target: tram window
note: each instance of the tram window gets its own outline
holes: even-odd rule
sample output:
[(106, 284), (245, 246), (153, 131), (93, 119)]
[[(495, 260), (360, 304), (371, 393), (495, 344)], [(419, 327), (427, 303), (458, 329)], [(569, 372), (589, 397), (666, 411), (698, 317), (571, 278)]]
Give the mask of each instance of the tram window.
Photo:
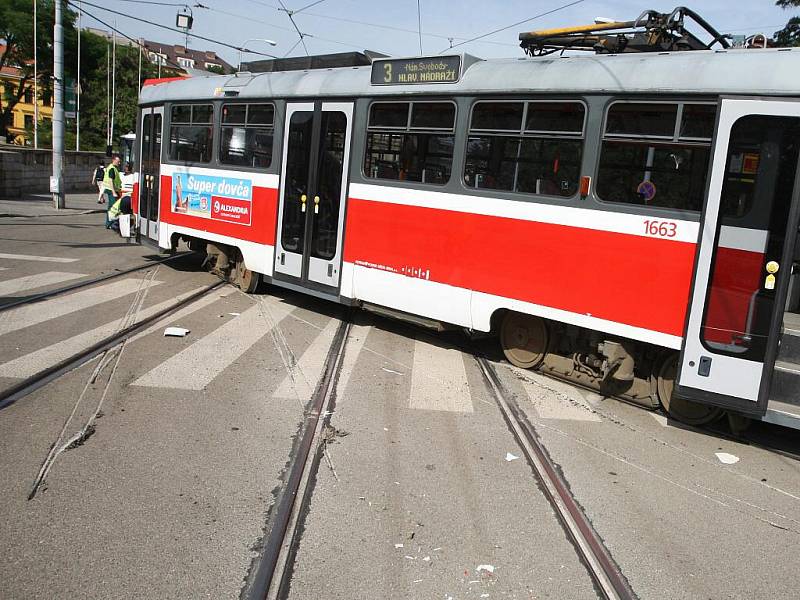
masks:
[(222, 117), (219, 159), (220, 163), (241, 166), (266, 168), (270, 166), (272, 159), (274, 115), (274, 108), (272, 104), (224, 104), (222, 108)]
[[(716, 115), (716, 105), (684, 103), (664, 104), (625, 102), (611, 105), (606, 120), (606, 132), (602, 143), (596, 188), (598, 196), (604, 201), (694, 211), (702, 210), (711, 151), (710, 142)], [(681, 123), (677, 121), (682, 113)]]
[(472, 114), (470, 130), (479, 130), (510, 131), (517, 132), (521, 130), (524, 107), (524, 103), (520, 102), (479, 102), (474, 105)]
[(611, 106), (607, 114), (606, 135), (615, 135), (672, 138), (674, 135), (677, 116), (678, 104), (634, 103), (616, 103)]
[[(717, 352), (763, 363), (767, 349), (772, 317), (775, 310), (783, 311), (785, 306), (776, 304), (775, 288), (765, 285), (766, 273), (764, 266), (768, 261), (781, 261), (789, 225), (800, 147), (800, 118), (749, 114), (740, 118), (731, 129), (721, 197), (721, 212), (723, 216), (745, 213), (750, 205), (756, 206), (764, 225), (754, 231), (750, 222), (736, 224), (722, 219), (718, 219), (711, 279), (708, 289), (702, 332), (704, 345)], [(749, 251), (737, 248), (743, 241), (750, 246)], [(784, 277), (790, 274), (781, 268), (776, 277)]]
[[(583, 145), (582, 137), (585, 109), (583, 104), (575, 102), (477, 102), (473, 110), (463, 179), (469, 187), (504, 190), (539, 195), (572, 196), (577, 192)], [(527, 114), (523, 128), (523, 114)], [(487, 131), (493, 124), (495, 128)]]
[(406, 128), (408, 125), (408, 118), (410, 105), (406, 102), (395, 103), (385, 102), (371, 104), (369, 126), (374, 127), (397, 128)]
[(209, 105), (173, 105), (171, 113), (169, 149), (169, 159), (182, 162), (209, 162), (211, 157), (213, 136), (212, 132), (213, 106)]
[(452, 130), (455, 119), (455, 106), (448, 102), (433, 102), (431, 103), (415, 103), (413, 106), (411, 122), (411, 128), (416, 129), (437, 129)]
[(365, 152), (364, 172), (367, 177), (371, 178), (410, 181), (442, 185), (448, 182), (451, 174), (454, 142), (455, 106), (452, 102), (376, 102), (371, 105)]
[(680, 133), (680, 139), (688, 138), (703, 139), (710, 140), (713, 134), (716, 118), (716, 105), (710, 104), (685, 104), (683, 109)]
[(525, 130), (527, 132), (546, 132), (569, 133), (580, 135), (583, 131), (585, 110), (583, 104), (573, 103), (546, 103), (529, 103), (527, 112)]

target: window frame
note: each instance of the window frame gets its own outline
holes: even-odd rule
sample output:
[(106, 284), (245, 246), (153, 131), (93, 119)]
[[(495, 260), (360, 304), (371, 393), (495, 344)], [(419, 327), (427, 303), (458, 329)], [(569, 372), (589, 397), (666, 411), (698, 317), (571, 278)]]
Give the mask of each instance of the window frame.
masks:
[[(216, 103), (219, 107), (215, 128), (217, 136), (217, 140), (215, 144), (215, 163), (220, 169), (238, 171), (262, 173), (269, 173), (274, 172), (277, 157), (278, 168), (282, 159), (280, 152), (276, 152), (276, 140), (282, 143), (282, 140), (277, 140), (277, 135), (278, 108), (274, 99), (263, 100), (254, 98), (243, 100), (226, 100)], [(261, 166), (254, 167), (245, 165), (239, 165), (223, 162), (222, 157), (222, 133), (224, 127), (242, 127), (246, 129), (267, 129), (266, 125), (248, 125), (249, 105), (270, 105), (273, 110), (273, 116), (271, 128), (272, 132), (272, 151), (270, 165), (265, 167)], [(223, 122), (223, 110), (226, 105), (245, 105), (245, 124), (227, 124)]]
[[(653, 213), (657, 214), (670, 213), (679, 219), (692, 221), (702, 216), (708, 189), (708, 177), (713, 159), (714, 141), (716, 137), (719, 112), (719, 97), (704, 96), (693, 98), (685, 97), (666, 99), (640, 98), (612, 98), (605, 104), (596, 147), (595, 164), (592, 173), (591, 195), (604, 208), (628, 208), (624, 212), (641, 212), (645, 214)], [(694, 147), (709, 147), (709, 162), (706, 172), (706, 180), (703, 187), (703, 196), (700, 208), (696, 210), (688, 208), (676, 208), (619, 202), (602, 199), (597, 190), (603, 149), (603, 145), (606, 140), (615, 141), (629, 140), (634, 141), (651, 140), (654, 146), (683, 144)], [(677, 105), (676, 120), (672, 137), (619, 134), (606, 134), (609, 111), (617, 104), (652, 104)], [(714, 128), (710, 138), (680, 137), (683, 114), (683, 109), (686, 104), (695, 105), (707, 105), (716, 107), (715, 111)]]
[[(426, 186), (435, 189), (441, 190), (452, 184), (454, 171), (457, 166), (459, 156), (456, 144), (458, 134), (459, 114), (458, 100), (454, 97), (446, 98), (437, 97), (429, 98), (423, 96), (419, 99), (369, 97), (366, 109), (366, 119), (364, 128), (363, 151), (360, 159), (359, 174), (366, 182), (379, 182), (406, 187)], [(416, 135), (428, 133), (433, 135), (450, 134), (453, 138), (453, 151), (451, 157), (450, 177), (443, 183), (434, 183), (396, 179), (388, 179), (372, 177), (367, 174), (365, 167), (368, 155), (368, 141), (371, 133), (400, 134), (412, 134)], [(423, 128), (411, 126), (413, 115), (414, 104), (436, 104), (450, 104), (454, 107), (453, 124), (451, 129), (429, 127)], [(372, 107), (377, 104), (397, 104), (404, 103), (409, 105), (408, 113), (405, 127), (379, 126), (370, 126), (370, 122)]]
[[(219, 137), (219, 121), (220, 117), (219, 102), (212, 100), (190, 100), (188, 101), (175, 101), (159, 105), (164, 107), (164, 112), (161, 147), (162, 157), (162, 163), (167, 164), (196, 166), (206, 168), (211, 168), (219, 165), (215, 137)], [(211, 129), (211, 139), (209, 160), (204, 162), (190, 161), (180, 161), (171, 157), (171, 134), (173, 126), (201, 126), (208, 125)], [(194, 106), (211, 106), (212, 112), (210, 123), (193, 123)], [(173, 108), (177, 106), (191, 106), (190, 122), (174, 122), (172, 118)], [(146, 109), (147, 105), (139, 108)], [(164, 139), (164, 133), (168, 136)]]
[[(590, 109), (589, 104), (584, 97), (540, 97), (528, 97), (510, 98), (474, 97), (471, 101), (464, 134), (464, 144), (461, 156), (459, 183), (460, 189), (472, 192), (480, 192), (481, 196), (509, 194), (511, 200), (532, 202), (555, 201), (561, 202), (574, 200), (580, 195), (580, 178), (583, 174), (583, 166), (587, 156), (589, 115)], [(489, 135), (497, 137), (511, 137), (519, 139), (552, 139), (577, 140), (582, 142), (580, 162), (578, 169), (578, 185), (575, 193), (568, 196), (548, 194), (539, 194), (521, 191), (492, 188), (475, 188), (467, 185), (464, 178), (468, 157), (469, 140), (473, 136), (478, 137)], [(528, 104), (556, 104), (558, 103), (582, 105), (583, 111), (583, 120), (580, 134), (573, 132), (565, 132), (526, 130), (528, 108)], [(478, 129), (471, 129), (474, 107), (480, 103), (523, 103), (523, 110), (520, 130)]]

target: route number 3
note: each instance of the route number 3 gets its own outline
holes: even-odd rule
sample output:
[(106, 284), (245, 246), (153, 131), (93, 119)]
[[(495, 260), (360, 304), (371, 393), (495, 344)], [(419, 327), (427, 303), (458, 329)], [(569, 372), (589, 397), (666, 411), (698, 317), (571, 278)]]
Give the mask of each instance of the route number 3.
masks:
[(647, 235), (670, 238), (675, 237), (677, 230), (677, 223), (669, 221), (645, 220), (644, 222), (645, 228), (645, 232)]
[(390, 63), (385, 63), (384, 66), (384, 82), (389, 83), (392, 81), (392, 64)]

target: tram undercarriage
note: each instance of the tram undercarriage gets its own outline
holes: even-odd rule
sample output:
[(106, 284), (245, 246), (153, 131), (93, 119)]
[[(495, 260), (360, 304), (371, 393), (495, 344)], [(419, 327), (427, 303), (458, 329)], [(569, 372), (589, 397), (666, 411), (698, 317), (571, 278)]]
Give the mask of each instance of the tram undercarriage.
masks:
[(722, 413), (722, 409), (681, 399), (673, 394), (677, 372), (678, 353), (641, 342), (618, 338), (599, 332), (510, 311), (496, 315), (494, 330), (498, 333), (504, 354), (511, 364), (523, 368), (534, 369), (551, 376), (571, 382), (604, 395), (619, 398), (651, 410), (661, 407), (676, 420), (693, 425), (702, 425), (716, 420)]

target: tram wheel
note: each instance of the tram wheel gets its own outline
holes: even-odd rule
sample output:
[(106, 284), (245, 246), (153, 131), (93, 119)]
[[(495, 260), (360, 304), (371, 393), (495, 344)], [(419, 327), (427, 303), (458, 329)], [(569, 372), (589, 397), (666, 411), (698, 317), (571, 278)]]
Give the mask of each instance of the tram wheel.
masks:
[(254, 293), (258, 286), (260, 281), (260, 274), (252, 271), (246, 268), (243, 258), (240, 252), (237, 252), (237, 257), (234, 269), (234, 282), (244, 293)]
[(549, 335), (546, 323), (542, 318), (509, 311), (504, 317), (501, 324), (500, 337), (501, 344), (505, 357), (514, 365), (523, 368), (534, 368), (541, 363), (547, 352)]
[(680, 398), (673, 394), (678, 367), (678, 353), (671, 353), (659, 362), (655, 370), (658, 398), (663, 410), (672, 418), (683, 423), (696, 426), (711, 423), (720, 417), (723, 411), (717, 407), (702, 404)]

